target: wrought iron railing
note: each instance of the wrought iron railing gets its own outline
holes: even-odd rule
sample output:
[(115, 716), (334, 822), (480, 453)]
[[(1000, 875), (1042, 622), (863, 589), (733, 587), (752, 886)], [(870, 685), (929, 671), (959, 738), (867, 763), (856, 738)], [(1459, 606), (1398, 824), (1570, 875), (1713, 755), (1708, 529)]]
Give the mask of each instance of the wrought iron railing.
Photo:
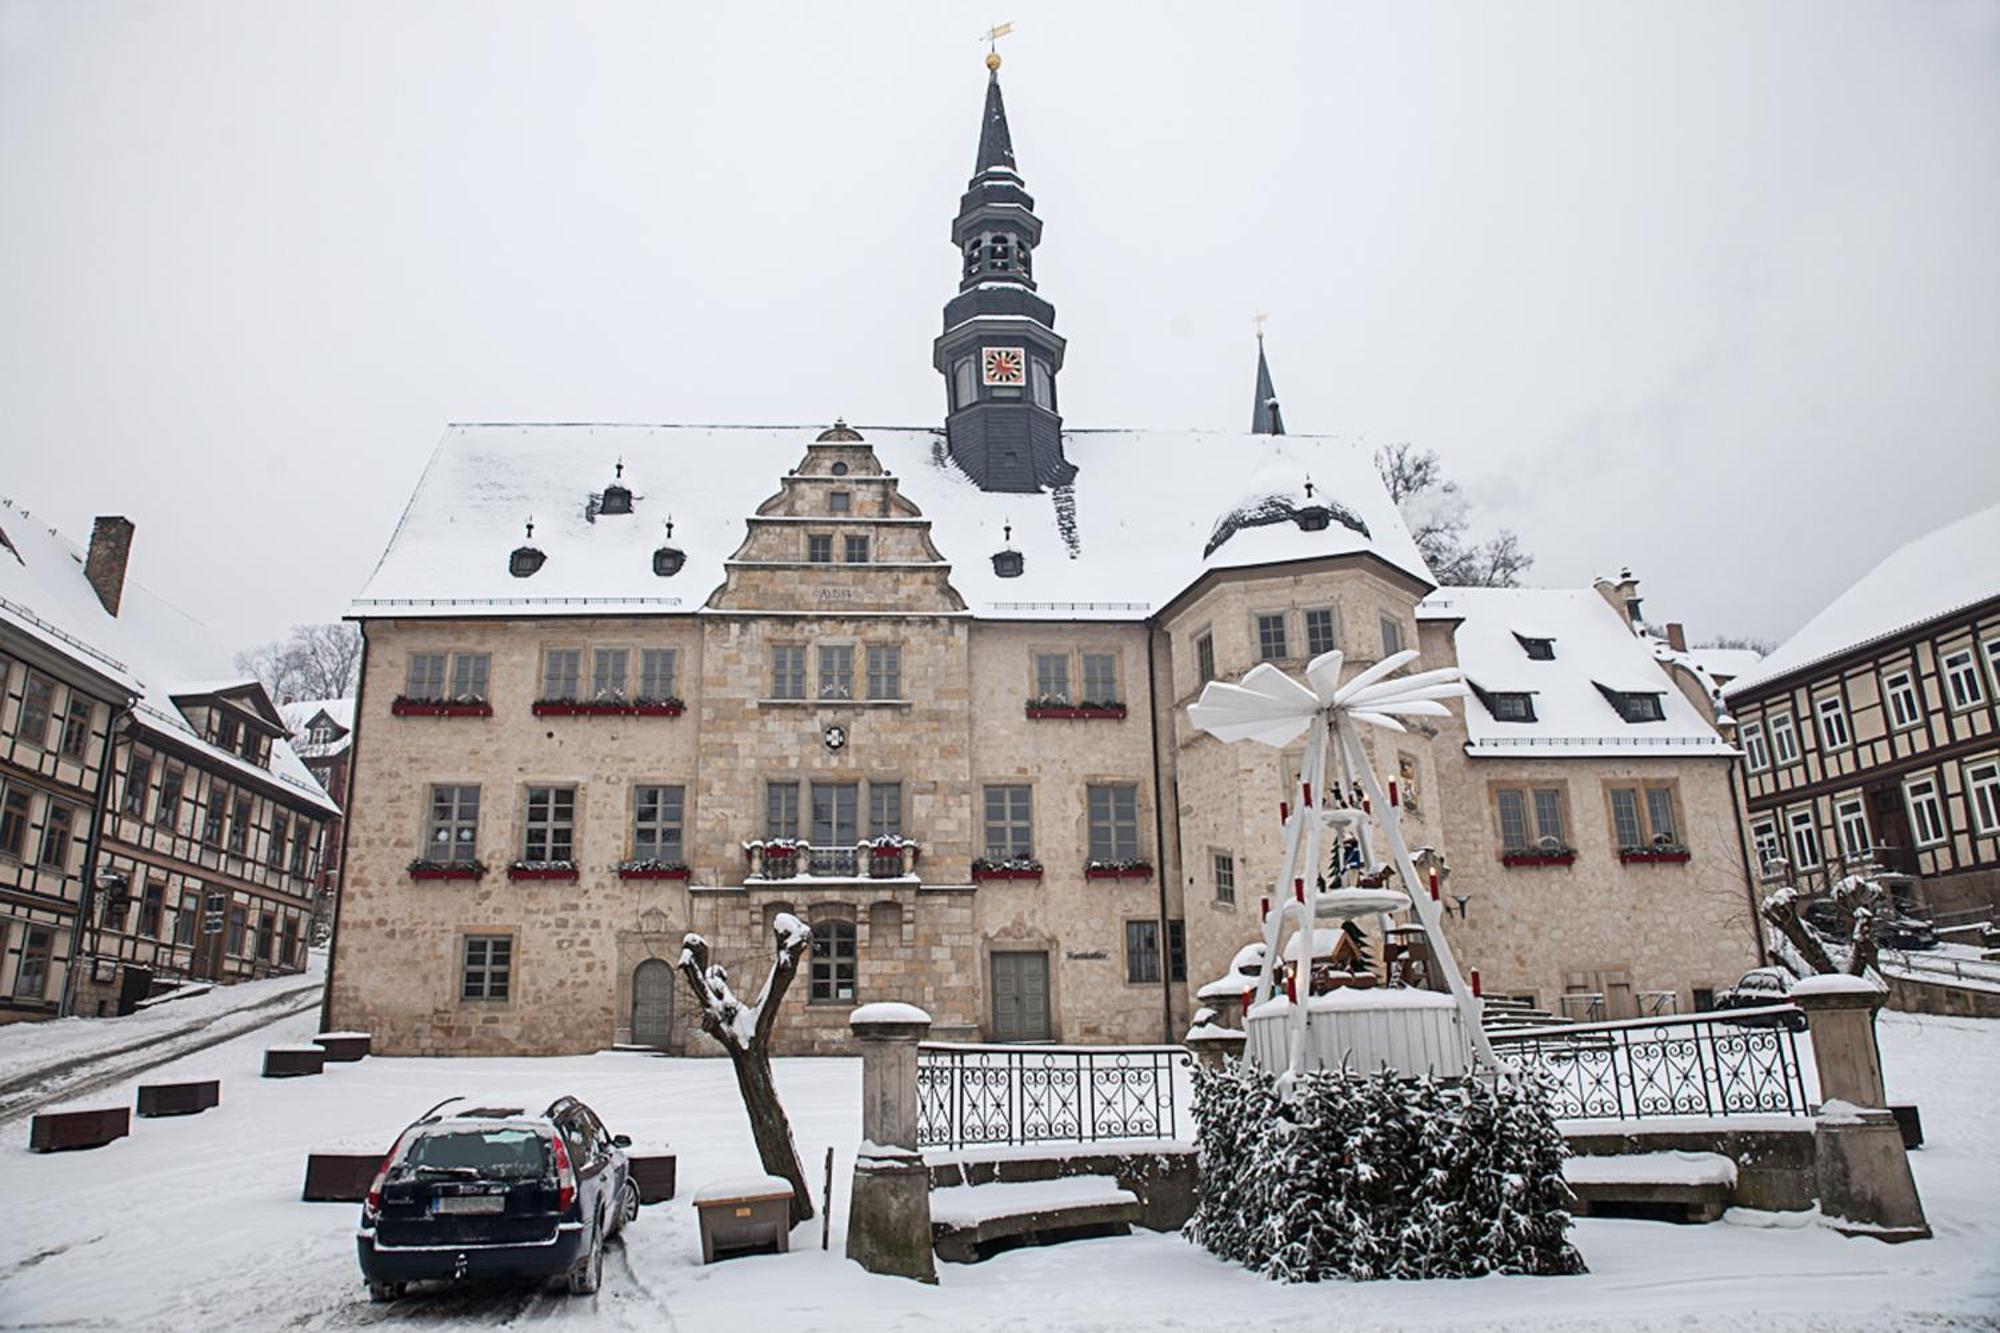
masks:
[(1178, 1046), (1074, 1047), (923, 1043), (918, 1052), (919, 1147), (953, 1148), (1126, 1139), (1172, 1139), (1179, 1136), (1175, 1070), (1189, 1059), (1186, 1048)]
[(1637, 1119), (1677, 1116), (1806, 1115), (1810, 1111), (1798, 1043), (1806, 1018), (1795, 1005), (1780, 1005), (1669, 1018), (1491, 1032), (1489, 1037), (1498, 1055), (1548, 1078), (1557, 1119)]

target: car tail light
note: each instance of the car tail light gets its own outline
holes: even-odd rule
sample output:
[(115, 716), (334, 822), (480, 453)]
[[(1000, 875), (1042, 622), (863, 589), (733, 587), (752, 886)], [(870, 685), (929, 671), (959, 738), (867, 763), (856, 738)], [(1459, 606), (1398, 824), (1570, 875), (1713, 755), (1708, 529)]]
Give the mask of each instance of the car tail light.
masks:
[(381, 1195), (388, 1174), (400, 1148), (400, 1138), (383, 1157), (373, 1178), (364, 1200), (364, 1214), (371, 1218), (379, 1214), (381, 1206)]
[(575, 1200), (576, 1194), (576, 1177), (562, 1135), (556, 1134), (551, 1139), (553, 1146), (559, 1189), (558, 1212), (566, 1214)]

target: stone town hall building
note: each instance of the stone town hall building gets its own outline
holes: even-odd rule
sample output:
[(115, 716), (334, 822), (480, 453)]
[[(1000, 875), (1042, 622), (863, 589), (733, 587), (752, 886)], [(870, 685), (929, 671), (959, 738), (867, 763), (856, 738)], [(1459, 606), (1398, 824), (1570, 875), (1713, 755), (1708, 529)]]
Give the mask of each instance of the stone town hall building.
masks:
[(1727, 776), (1733, 752), (1635, 634), (1619, 595), (1438, 590), (1365, 451), (1335, 439), (1284, 434), (1261, 354), (1253, 434), (1065, 430), (1057, 387), (1065, 346), (1033, 273), (1042, 228), (1015, 165), (996, 72), (988, 85), (976, 169), (952, 229), (964, 269), (932, 354), (948, 393), (944, 429), (483, 425), (448, 429), (353, 616), (367, 636), (328, 1024), (370, 1030), (394, 1053), (557, 1053), (626, 1042), (703, 1049), (672, 969), (685, 931), (704, 933), (742, 982), (768, 965), (771, 917), (788, 910), (813, 923), (815, 954), (777, 1031), (790, 1051), (837, 1049), (855, 1002), (906, 999), (931, 1011), (940, 1038), (1154, 1042), (1185, 1030), (1193, 992), (1257, 934), (1259, 888), (1277, 868), (1283, 756), (1195, 735), (1184, 712), (1203, 684), (1271, 659), (1290, 669), (1337, 644), (1354, 670), (1407, 646), (1429, 667), (1464, 658), (1483, 694), (1444, 727), (1377, 743), (1414, 804), (1415, 833), (1450, 864), (1454, 946), (1498, 990), (1553, 1006), (1567, 992), (1611, 1015), (1693, 1004), (1758, 960)]

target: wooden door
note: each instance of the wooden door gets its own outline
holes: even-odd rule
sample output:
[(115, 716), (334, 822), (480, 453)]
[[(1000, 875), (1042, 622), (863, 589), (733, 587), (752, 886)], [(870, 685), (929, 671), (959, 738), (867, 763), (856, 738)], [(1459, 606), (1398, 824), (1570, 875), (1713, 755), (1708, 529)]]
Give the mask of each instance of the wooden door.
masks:
[(993, 1036), (996, 1041), (1046, 1041), (1050, 1038), (1048, 955), (1044, 952), (996, 952), (991, 955)]
[(672, 1040), (675, 978), (674, 968), (661, 959), (647, 959), (639, 964), (633, 975), (631, 1039), (634, 1044), (666, 1050)]

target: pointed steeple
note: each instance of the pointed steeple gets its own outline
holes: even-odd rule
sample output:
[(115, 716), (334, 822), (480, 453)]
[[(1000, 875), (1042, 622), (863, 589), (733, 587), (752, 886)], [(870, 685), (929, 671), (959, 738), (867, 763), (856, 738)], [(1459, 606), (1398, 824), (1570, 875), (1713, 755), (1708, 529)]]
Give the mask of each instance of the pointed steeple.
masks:
[(1031, 492), (1068, 483), (1076, 470), (1064, 458), (1056, 385), (1064, 355), (1065, 341), (1054, 332), (1055, 307), (1037, 291), (1033, 273), (1034, 251), (1041, 241), (1042, 224), (1017, 169), (998, 76), (999, 56), (988, 54), (988, 76), (975, 172), (961, 200), (951, 234), (963, 257), (959, 293), (944, 306), (943, 331), (934, 343), (933, 364), (945, 380), (947, 395), (946, 437), (951, 456), (976, 484), (989, 491)]
[(998, 56), (989, 58), (989, 78), (974, 178), (997, 166), (1013, 173), (1016, 168), (1001, 88), (998, 82)]
[(1257, 336), (1258, 350), (1255, 395), (1251, 428), (1251, 433), (1281, 435), (1285, 433), (1280, 407), (1265, 354), (1263, 334), (1260, 329)]

